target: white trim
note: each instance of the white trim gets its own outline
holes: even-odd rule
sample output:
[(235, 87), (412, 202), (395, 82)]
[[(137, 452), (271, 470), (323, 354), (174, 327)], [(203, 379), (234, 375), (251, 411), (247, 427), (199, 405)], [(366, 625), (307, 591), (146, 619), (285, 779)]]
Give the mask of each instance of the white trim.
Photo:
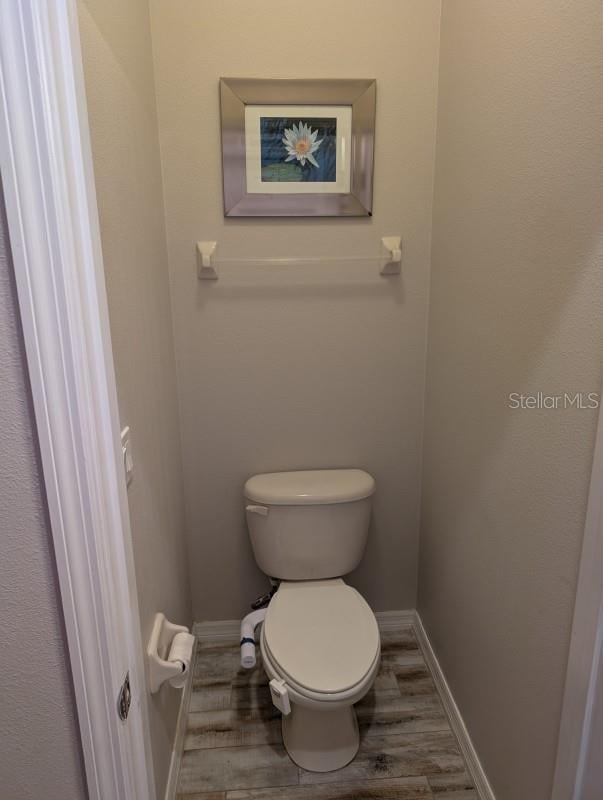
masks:
[[(119, 442), (119, 426), (106, 303), (75, 4), (72, 0), (0, 0), (0, 161), (18, 295), (75, 692), (89, 796), (93, 800), (155, 800), (148, 729), (143, 666), (125, 484)], [(127, 725), (119, 721), (115, 698), (128, 668), (134, 696)]]
[(176, 800), (177, 787), (184, 746), (187, 723), (188, 712), (192, 690), (197, 654), (197, 644), (195, 641), (194, 650), (194, 654), (188, 676), (182, 692), (170, 764), (165, 794), (165, 800)]
[(415, 620), (414, 624), (416, 635), (427, 665), (431, 673), (452, 729), (460, 748), (480, 800), (496, 800), (494, 793), (489, 783), (456, 702), (429, 639), (419, 614), (415, 611)]
[[(240, 640), (240, 632), (241, 620), (223, 620), (221, 621), (208, 621), (194, 624), (192, 631), (199, 642), (207, 642), (216, 641), (225, 642), (232, 641), (236, 643)], [(415, 610), (396, 611), (376, 612), (375, 616), (378, 622), (379, 628), (382, 632), (397, 630), (401, 627), (415, 624)]]
[(591, 714), (597, 691), (602, 693), (603, 687), (597, 685), (598, 641), (603, 623), (601, 612), (603, 597), (603, 409), (600, 408), (589, 494), (568, 662), (560, 728), (552, 800), (580, 800), (583, 771), (590, 742), (590, 730)]
[(414, 626), (416, 622), (416, 612), (413, 610), (402, 610), (396, 611), (375, 612), (380, 631), (385, 633), (392, 631), (398, 631), (401, 627)]
[(208, 621), (194, 624), (192, 628), (192, 632), (200, 643), (215, 641), (222, 641), (226, 642), (231, 641), (238, 643), (240, 639), (240, 634), (241, 620), (222, 620), (218, 621)]

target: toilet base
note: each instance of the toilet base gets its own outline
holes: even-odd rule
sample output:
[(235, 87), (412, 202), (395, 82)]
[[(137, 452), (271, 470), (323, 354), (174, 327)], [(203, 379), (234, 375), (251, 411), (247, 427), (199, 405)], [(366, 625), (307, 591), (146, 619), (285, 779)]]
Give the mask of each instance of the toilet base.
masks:
[(359, 749), (359, 730), (354, 706), (348, 706), (326, 711), (317, 710), (298, 705), (292, 704), (290, 714), (282, 717), (282, 730), (284, 746), (292, 760), (300, 767), (306, 770), (316, 772), (329, 772), (342, 768), (352, 761)]

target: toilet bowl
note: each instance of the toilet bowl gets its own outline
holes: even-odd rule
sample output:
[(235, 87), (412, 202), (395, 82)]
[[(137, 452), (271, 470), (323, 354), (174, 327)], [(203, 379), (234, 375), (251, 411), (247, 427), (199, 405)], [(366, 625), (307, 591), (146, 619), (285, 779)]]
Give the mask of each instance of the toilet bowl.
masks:
[(320, 772), (336, 770), (348, 764), (356, 755), (359, 745), (359, 731), (353, 706), (370, 690), (379, 667), (380, 645), (378, 626), (373, 612), (358, 592), (340, 579), (318, 581), (284, 582), (268, 608), (261, 635), (260, 644), (264, 667), (271, 681), (276, 680), (289, 697), (290, 712), (283, 715), (282, 726), (284, 744), (292, 760), (304, 769)]
[(274, 703), (283, 712), (282, 727), (284, 745), (292, 760), (304, 769), (325, 773), (343, 767), (353, 759), (359, 747), (359, 732), (354, 706), (371, 688), (379, 667), (380, 641), (376, 619), (370, 607), (356, 590), (345, 583), (341, 577), (357, 567), (362, 557), (368, 535), (374, 479), (361, 469), (304, 471), (255, 475), (245, 484), (246, 512), (252, 546), (257, 563), (268, 576), (281, 582), (268, 607), (260, 637), (260, 648)]

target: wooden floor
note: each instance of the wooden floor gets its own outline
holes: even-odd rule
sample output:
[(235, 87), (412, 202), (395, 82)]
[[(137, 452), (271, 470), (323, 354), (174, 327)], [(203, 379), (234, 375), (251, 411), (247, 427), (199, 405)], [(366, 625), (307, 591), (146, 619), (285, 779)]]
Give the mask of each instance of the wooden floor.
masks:
[(183, 756), (178, 783), (178, 800), (378, 800), (414, 800), (478, 800), (411, 626), (382, 634), (382, 663), (373, 690), (356, 706), (361, 734), (360, 750), (353, 762), (341, 770), (330, 773), (312, 773), (300, 769), (290, 760), (282, 744), (279, 712), (272, 706), (266, 676), (261, 665), (250, 671), (240, 669), (237, 644), (203, 642), (198, 644)]

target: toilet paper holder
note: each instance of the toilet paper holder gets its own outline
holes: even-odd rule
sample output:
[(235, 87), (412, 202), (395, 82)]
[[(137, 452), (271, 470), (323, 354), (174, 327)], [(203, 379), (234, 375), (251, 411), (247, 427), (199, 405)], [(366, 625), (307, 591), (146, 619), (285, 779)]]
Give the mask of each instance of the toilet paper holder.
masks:
[(152, 694), (156, 693), (165, 681), (170, 681), (171, 685), (177, 688), (183, 688), (190, 667), (195, 639), (185, 626), (177, 625), (170, 622), (163, 613), (156, 613), (151, 634), (147, 648), (149, 685), (149, 689)]

